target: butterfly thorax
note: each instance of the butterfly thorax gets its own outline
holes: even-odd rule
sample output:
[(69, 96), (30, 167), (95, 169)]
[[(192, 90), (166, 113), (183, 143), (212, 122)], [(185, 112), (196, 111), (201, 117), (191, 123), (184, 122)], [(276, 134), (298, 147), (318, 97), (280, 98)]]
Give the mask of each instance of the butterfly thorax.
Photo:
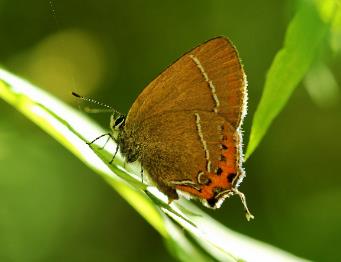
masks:
[(140, 146), (136, 143), (136, 138), (135, 140), (131, 133), (126, 131), (124, 127), (119, 131), (116, 141), (119, 148), (120, 152), (126, 159), (129, 163), (139, 160), (141, 154), (140, 150)]

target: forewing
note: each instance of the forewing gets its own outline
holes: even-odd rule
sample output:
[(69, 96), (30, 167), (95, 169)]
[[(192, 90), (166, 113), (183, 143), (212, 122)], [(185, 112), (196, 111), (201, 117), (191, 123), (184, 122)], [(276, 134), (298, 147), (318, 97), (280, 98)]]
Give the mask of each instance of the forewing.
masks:
[(243, 70), (239, 60), (237, 52), (232, 43), (226, 38), (222, 37), (218, 37), (207, 42), (197, 47), (184, 55), (162, 73), (143, 90), (136, 100), (128, 113), (127, 124), (137, 125), (149, 118), (162, 115), (166, 112), (199, 111), (215, 112), (225, 118), (230, 124), (236, 128), (239, 126), (245, 110), (246, 96), (246, 82)]

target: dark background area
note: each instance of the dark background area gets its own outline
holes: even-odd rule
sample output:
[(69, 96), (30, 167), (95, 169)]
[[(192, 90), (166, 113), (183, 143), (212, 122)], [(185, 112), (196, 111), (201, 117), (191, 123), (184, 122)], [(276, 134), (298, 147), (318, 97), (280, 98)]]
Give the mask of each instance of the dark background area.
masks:
[[(248, 77), (249, 87), (249, 112), (244, 125), (245, 142), (248, 138), (253, 114), (260, 98), (266, 74), (274, 56), (282, 44), (286, 28), (295, 11), (296, 1), (228, 1), (224, 0), (208, 1), (94, 1), (58, 0), (48, 1), (0, 0), (0, 64), (77, 107), (78, 103), (69, 93), (76, 91), (113, 106), (125, 114), (141, 90), (166, 67), (189, 49), (217, 35), (227, 35), (238, 48)], [(157, 232), (146, 222), (98, 176), (93, 173), (69, 152), (8, 105), (0, 100), (0, 261), (174, 261)], [(256, 218), (251, 224), (245, 221), (239, 199), (233, 198), (225, 202), (221, 209), (207, 212), (231, 229), (261, 240), (303, 257), (317, 261), (335, 261), (339, 256), (338, 246), (341, 242), (340, 139), (341, 129), (340, 102), (320, 108), (312, 99), (302, 84), (295, 92), (284, 110), (274, 122), (261, 145), (245, 165), (247, 176), (241, 187)], [(340, 83), (340, 59), (335, 59), (330, 68)], [(104, 126), (108, 126), (109, 114), (92, 116)]]

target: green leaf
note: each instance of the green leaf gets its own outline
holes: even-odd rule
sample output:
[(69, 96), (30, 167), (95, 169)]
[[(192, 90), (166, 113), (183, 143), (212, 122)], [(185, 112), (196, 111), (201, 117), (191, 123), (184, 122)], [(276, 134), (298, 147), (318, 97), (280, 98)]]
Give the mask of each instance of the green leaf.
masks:
[(339, 0), (315, 0), (316, 5), (319, 13), (323, 21), (329, 24), (330, 22), (330, 43), (331, 49), (335, 52), (339, 52), (341, 49), (341, 1)]
[[(266, 133), (270, 125), (274, 119), (280, 112), (287, 102), (290, 96), (308, 71), (319, 50), (324, 43), (325, 37), (330, 27), (330, 23), (336, 13), (324, 11), (322, 17), (313, 1), (304, 1), (301, 7), (292, 20), (289, 25), (286, 34), (283, 48), (277, 53), (267, 74), (263, 93), (260, 102), (254, 115), (249, 142), (246, 153), (245, 159), (248, 159), (257, 147)], [(334, 8), (339, 8), (334, 1)]]
[(2, 98), (22, 113), (64, 146), (109, 184), (149, 223), (160, 233), (174, 256), (183, 261), (272, 261), (303, 261), (303, 260), (277, 248), (237, 233), (225, 227), (210, 217), (190, 202), (184, 199), (174, 201), (170, 206), (166, 197), (154, 187), (141, 183), (139, 164), (124, 164), (123, 158), (118, 154), (112, 166), (108, 164), (115, 149), (115, 145), (112, 141), (102, 150), (100, 144), (89, 147), (85, 142), (90, 141), (102, 134), (107, 133), (84, 115), (58, 100), (51, 95), (0, 68), (0, 98)]

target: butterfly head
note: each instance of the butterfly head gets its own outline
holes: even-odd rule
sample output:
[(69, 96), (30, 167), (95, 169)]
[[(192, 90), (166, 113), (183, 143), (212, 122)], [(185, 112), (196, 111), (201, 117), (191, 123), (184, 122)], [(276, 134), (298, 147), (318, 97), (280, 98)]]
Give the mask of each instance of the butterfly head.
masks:
[(123, 128), (125, 124), (125, 119), (126, 119), (125, 115), (119, 113), (115, 111), (111, 116), (110, 121), (110, 126), (113, 131), (121, 131)]

